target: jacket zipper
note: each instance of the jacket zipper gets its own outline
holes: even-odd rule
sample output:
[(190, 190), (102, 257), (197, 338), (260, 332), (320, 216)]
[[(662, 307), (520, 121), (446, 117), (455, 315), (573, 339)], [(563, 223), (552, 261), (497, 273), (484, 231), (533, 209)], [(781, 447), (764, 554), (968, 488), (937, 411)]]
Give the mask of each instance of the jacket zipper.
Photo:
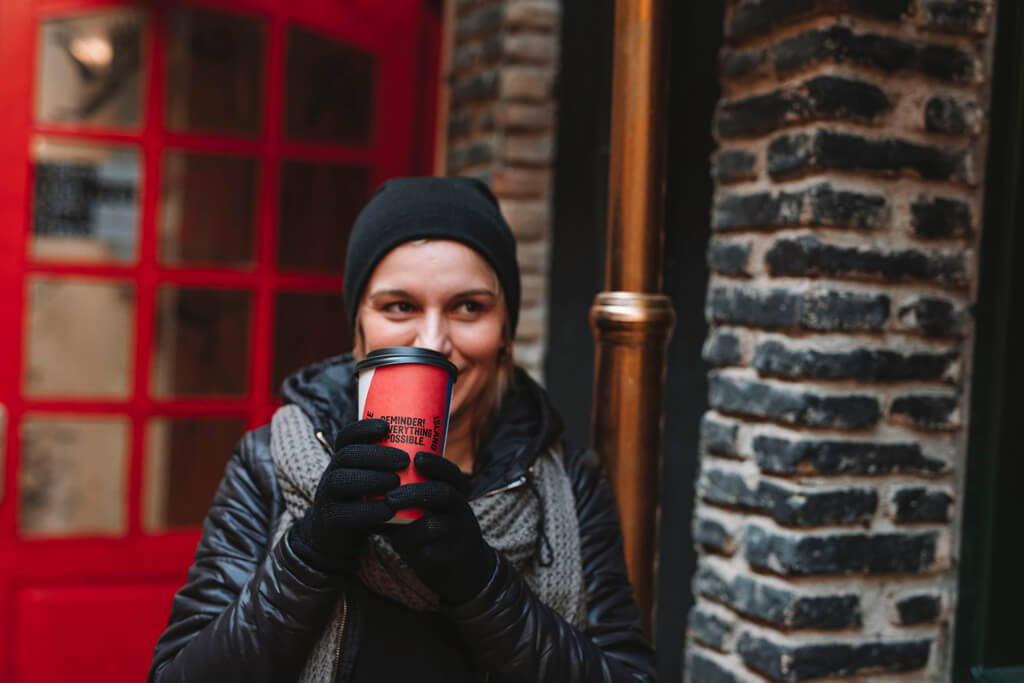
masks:
[(323, 432), (319, 430), (315, 432), (315, 436), (322, 446), (326, 449), (329, 454), (331, 453), (331, 449), (327, 442)]
[(511, 490), (521, 487), (526, 484), (526, 476), (523, 475), (504, 486), (487, 492), (478, 497), (482, 498), (487, 497)]
[(342, 614), (338, 631), (338, 643), (335, 654), (334, 663), (331, 680), (335, 680), (337, 675), (340, 664), (340, 659), (344, 634), (348, 613), (348, 604), (347, 595), (342, 595)]

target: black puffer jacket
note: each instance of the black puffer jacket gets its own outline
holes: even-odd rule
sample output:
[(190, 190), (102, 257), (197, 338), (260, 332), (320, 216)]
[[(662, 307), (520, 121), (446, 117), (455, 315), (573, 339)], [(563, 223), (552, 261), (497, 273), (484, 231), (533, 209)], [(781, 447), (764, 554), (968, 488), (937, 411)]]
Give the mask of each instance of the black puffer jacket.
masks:
[[(643, 634), (622, 555), (621, 534), (611, 493), (595, 455), (587, 450), (565, 455), (565, 466), (572, 481), (578, 515), (585, 585), (588, 595), (587, 627), (580, 633), (537, 598), (515, 571), (502, 560), (486, 589), (467, 603), (440, 613), (418, 613), (368, 591), (356, 578), (334, 579), (305, 565), (285, 542), (270, 546), (283, 506), (271, 459), (268, 426), (245, 434), (231, 460), (207, 517), (186, 585), (174, 597), (168, 628), (158, 641), (149, 678), (150, 682), (294, 681), (329, 620), (339, 596), (345, 595), (342, 644), (337, 656), (337, 681), (415, 682), (502, 681), (558, 682), (654, 681), (653, 654)], [(543, 390), (521, 372), (504, 403), (496, 431), (478, 455), (472, 479), (474, 496), (520, 483), (537, 454), (560, 438), (561, 425)], [(349, 355), (327, 360), (297, 373), (285, 383), (284, 396), (304, 410), (328, 442), (355, 416), (353, 366)]]

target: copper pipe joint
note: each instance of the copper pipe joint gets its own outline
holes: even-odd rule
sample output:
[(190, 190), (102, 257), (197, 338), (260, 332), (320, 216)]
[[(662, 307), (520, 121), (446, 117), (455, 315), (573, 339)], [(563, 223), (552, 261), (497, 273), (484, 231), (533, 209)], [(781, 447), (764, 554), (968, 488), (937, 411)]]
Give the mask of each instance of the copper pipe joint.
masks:
[(595, 368), (595, 391), (593, 411), (593, 445), (602, 456), (614, 489), (624, 537), (624, 552), (637, 601), (650, 634), (655, 582), (655, 541), (656, 537), (666, 348), (675, 323), (675, 313), (666, 295), (629, 292), (604, 292), (598, 294), (589, 314), (596, 341)]

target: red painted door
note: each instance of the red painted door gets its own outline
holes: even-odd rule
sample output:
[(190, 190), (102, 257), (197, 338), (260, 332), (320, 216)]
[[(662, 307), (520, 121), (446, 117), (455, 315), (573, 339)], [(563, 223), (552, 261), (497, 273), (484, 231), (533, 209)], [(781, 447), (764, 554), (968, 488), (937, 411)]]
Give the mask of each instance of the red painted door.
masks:
[(172, 593), (184, 582), (202, 519), (234, 443), (244, 430), (266, 423), (277, 402), (280, 378), (301, 366), (350, 347), (340, 296), (347, 227), (373, 188), (386, 177), (431, 172), (440, 20), (437, 3), (424, 0), (243, 0), (123, 3), (100, 0), (0, 0), (0, 279), (0, 681), (143, 681), (155, 640), (165, 625)]

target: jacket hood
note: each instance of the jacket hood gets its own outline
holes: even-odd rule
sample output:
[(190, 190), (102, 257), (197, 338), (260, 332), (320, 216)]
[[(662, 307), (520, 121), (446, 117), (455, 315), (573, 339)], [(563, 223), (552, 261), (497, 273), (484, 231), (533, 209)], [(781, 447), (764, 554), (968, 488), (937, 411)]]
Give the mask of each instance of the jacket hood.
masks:
[[(471, 497), (477, 497), (523, 478), (537, 456), (562, 437), (563, 421), (551, 405), (547, 392), (517, 366), (514, 378), (503, 398), (499, 414), (477, 452), (472, 475)], [(288, 377), (281, 387), (285, 401), (296, 405), (304, 411), (328, 444), (333, 444), (341, 429), (357, 419), (357, 382), (354, 359), (350, 353), (326, 359), (302, 369)]]

